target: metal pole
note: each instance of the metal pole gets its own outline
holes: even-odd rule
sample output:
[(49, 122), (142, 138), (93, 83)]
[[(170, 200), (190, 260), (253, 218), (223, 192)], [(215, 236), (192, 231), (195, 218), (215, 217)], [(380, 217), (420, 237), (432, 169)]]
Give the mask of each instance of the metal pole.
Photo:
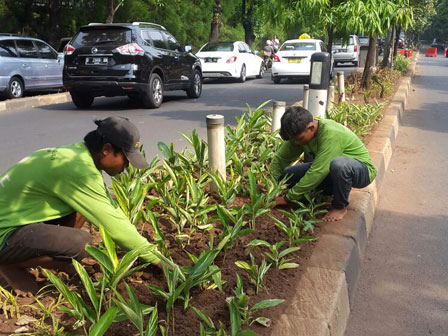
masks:
[(330, 111), (333, 107), (334, 98), (335, 88), (334, 84), (330, 84), (329, 89), (328, 87), (328, 91), (327, 102), (326, 111)]
[[(211, 114), (206, 116), (207, 133), (209, 162), (210, 170), (217, 174), (221, 174), (221, 177), (225, 178), (226, 176), (225, 146), (224, 123), (224, 116), (215, 114)], [(210, 187), (212, 193), (217, 193), (217, 186), (211, 183)]]
[(281, 118), (285, 112), (286, 104), (286, 102), (282, 101), (274, 101), (273, 104), (273, 110), (271, 131), (273, 133), (281, 127)]
[(337, 73), (338, 83), (339, 98), (338, 101), (340, 103), (345, 102), (346, 99), (345, 94), (344, 74), (344, 72), (342, 71), (340, 71)]
[(309, 85), (307, 84), (304, 85), (303, 102), (303, 108), (308, 109), (309, 101)]

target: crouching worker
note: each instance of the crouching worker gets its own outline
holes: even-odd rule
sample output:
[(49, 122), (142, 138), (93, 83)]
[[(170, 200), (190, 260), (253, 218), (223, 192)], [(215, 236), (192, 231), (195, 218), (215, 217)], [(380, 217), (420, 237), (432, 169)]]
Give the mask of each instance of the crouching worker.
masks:
[(126, 251), (142, 247), (149, 248), (140, 257), (146, 262), (158, 264), (159, 260), (152, 252), (156, 248), (139, 234), (122, 211), (111, 198), (103, 180), (102, 170), (111, 176), (119, 174), (130, 164), (137, 168), (146, 168), (148, 164), (139, 150), (140, 145), (138, 129), (128, 119), (120, 117), (111, 117), (95, 122), (98, 127), (85, 136), (84, 141), (65, 146), (38, 150), (10, 168), (0, 179), (0, 274), (19, 295), (27, 295), (36, 293), (38, 287), (32, 275), (27, 272), (27, 268), (40, 266), (54, 269), (65, 270), (70, 268), (72, 259), (80, 260), (87, 256), (85, 249), (86, 245), (91, 243), (90, 233), (80, 229), (84, 223), (85, 219), (96, 226), (102, 225), (116, 243)]
[[(352, 131), (333, 120), (314, 118), (309, 111), (301, 107), (288, 107), (282, 117), (280, 135), (284, 141), (276, 153), (271, 165), (274, 176), (280, 180), (289, 175), (287, 182), (288, 190), (286, 196), (277, 197), (275, 205), (285, 205), (290, 200), (297, 200), (305, 193), (315, 189), (323, 190), (325, 195), (333, 195), (332, 208), (324, 217), (323, 221), (337, 221), (342, 219), (347, 211), (349, 194), (352, 187), (363, 188), (370, 184), (376, 176), (376, 170), (371, 161), (368, 151), (362, 142)], [(302, 153), (306, 153), (314, 159), (310, 162), (290, 166)]]

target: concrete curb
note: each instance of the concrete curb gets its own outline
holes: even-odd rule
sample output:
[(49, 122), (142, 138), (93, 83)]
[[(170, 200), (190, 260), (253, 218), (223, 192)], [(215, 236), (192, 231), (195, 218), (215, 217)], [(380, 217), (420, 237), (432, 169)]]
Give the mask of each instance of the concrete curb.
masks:
[(62, 93), (50, 94), (37, 96), (33, 97), (28, 97), (8, 100), (0, 102), (0, 113), (3, 112), (20, 109), (26, 108), (30, 108), (48, 105), (59, 104), (69, 102), (71, 102), (71, 96), (67, 91)]
[(368, 237), (371, 231), (378, 198), (391, 157), (400, 122), (407, 104), (407, 99), (410, 89), (411, 80), (415, 73), (417, 58), (410, 66), (410, 72), (404, 78), (390, 105), (385, 110), (384, 117), (367, 146), (373, 162), (378, 171), (377, 177), (372, 184), (363, 189), (353, 189), (350, 195), (350, 203), (347, 214), (342, 221), (322, 225), (322, 234), (310, 258), (310, 262), (301, 279), (296, 283), (297, 291), (286, 307), (284, 312), (273, 326), (271, 335), (278, 336), (343, 336), (345, 331), (356, 287), (360, 274), (361, 261), (366, 247)]

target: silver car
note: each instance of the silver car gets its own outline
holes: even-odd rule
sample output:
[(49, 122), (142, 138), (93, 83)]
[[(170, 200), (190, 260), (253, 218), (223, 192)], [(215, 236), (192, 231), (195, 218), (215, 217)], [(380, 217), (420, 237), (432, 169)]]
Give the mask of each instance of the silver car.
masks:
[(334, 60), (334, 65), (336, 66), (340, 63), (351, 62), (357, 67), (359, 63), (360, 49), (360, 43), (359, 39), (357, 35), (350, 35), (349, 39), (348, 44), (345, 43), (340, 39), (334, 41), (332, 47), (332, 52)]
[(43, 41), (38, 39), (11, 35), (0, 35), (0, 93), (9, 98), (18, 98), (22, 97), (25, 91), (53, 89), (62, 87), (62, 73), (64, 60), (62, 54), (58, 54), (50, 45)]

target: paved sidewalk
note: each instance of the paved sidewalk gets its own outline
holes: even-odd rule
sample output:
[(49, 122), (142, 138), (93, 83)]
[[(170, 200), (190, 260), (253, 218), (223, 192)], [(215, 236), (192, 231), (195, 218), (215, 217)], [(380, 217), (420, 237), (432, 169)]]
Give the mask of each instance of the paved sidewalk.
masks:
[(439, 57), (435, 58), (420, 57), (416, 74), (414, 78), (407, 108), (401, 123), (392, 158), (384, 183), (376, 213), (373, 228), (361, 267), (361, 275), (355, 295), (354, 301), (345, 336), (408, 336), (433, 335), (444, 336), (448, 335), (448, 150), (448, 59)]

